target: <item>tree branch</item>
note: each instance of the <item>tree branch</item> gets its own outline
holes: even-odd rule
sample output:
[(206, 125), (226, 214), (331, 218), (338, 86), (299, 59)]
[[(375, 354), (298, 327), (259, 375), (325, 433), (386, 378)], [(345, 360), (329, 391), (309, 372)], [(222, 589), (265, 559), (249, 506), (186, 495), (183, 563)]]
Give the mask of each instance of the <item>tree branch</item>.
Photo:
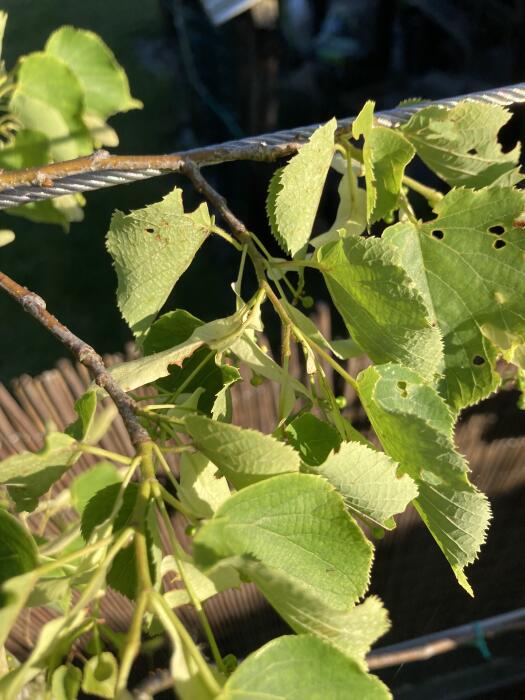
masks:
[(124, 392), (108, 371), (100, 355), (88, 344), (73, 333), (54, 316), (47, 311), (45, 301), (38, 295), (20, 285), (5, 274), (0, 271), (0, 287), (10, 295), (28, 313), (40, 323), (74, 355), (80, 363), (90, 370), (97, 385), (106, 390), (116, 405), (132, 442), (136, 446), (150, 440), (149, 435), (137, 419), (135, 412), (137, 408), (135, 401)]

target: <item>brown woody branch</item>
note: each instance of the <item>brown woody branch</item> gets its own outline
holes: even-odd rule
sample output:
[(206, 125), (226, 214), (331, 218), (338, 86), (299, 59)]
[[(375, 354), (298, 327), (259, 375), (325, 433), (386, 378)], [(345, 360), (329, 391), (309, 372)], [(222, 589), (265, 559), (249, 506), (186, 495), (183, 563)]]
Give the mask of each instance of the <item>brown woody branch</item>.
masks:
[(102, 149), (88, 156), (16, 171), (0, 171), (0, 191), (24, 185), (46, 187), (52, 189), (56, 180), (85, 173), (117, 170), (126, 171), (159, 170), (167, 173), (180, 171), (186, 162), (190, 161), (201, 166), (240, 160), (271, 162), (295, 153), (303, 144), (297, 141), (291, 141), (286, 143), (269, 145), (262, 142), (236, 146), (229, 144), (201, 148), (177, 154), (159, 155), (113, 155)]
[(73, 333), (54, 316), (47, 311), (45, 302), (40, 296), (20, 285), (5, 274), (0, 271), (0, 287), (10, 295), (28, 313), (40, 323), (72, 353), (91, 373), (97, 385), (106, 390), (114, 402), (120, 414), (132, 442), (136, 447), (150, 439), (147, 432), (139, 422), (135, 413), (137, 407), (135, 403), (120, 387), (108, 371), (100, 355), (88, 344)]

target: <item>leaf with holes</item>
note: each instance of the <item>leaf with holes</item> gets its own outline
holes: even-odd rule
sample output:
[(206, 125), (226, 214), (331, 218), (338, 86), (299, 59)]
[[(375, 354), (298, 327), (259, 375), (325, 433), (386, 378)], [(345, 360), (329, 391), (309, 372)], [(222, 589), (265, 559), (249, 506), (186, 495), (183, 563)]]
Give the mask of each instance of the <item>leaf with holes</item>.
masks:
[(353, 123), (352, 128), (352, 134), (354, 138), (364, 137), (363, 156), (365, 172), (367, 207), (367, 220), (369, 225), (389, 215), (393, 210), (397, 209), (405, 168), (414, 156), (415, 152), (414, 148), (402, 134), (390, 128), (375, 125), (373, 116), (374, 102), (368, 101)]
[(453, 419), (450, 409), (436, 391), (414, 372), (397, 364), (369, 367), (358, 376), (359, 396), (375, 431), (387, 453), (400, 464), (400, 468), (414, 480), (419, 492), (414, 505), (449, 562), (460, 584), (472, 595), (472, 590), (464, 573), (463, 568), (474, 561), (483, 542), (490, 518), (490, 507), (486, 497), (469, 482), (467, 475), (468, 467), (464, 458), (456, 451), (453, 441)]
[(352, 697), (361, 700), (389, 700), (391, 696), (388, 690), (379, 679), (365, 672), (357, 663), (325, 641), (309, 635), (285, 636), (273, 640), (247, 657), (228, 679), (216, 700), (252, 700), (265, 698), (273, 700), (299, 700), (305, 698), (309, 700), (347, 700)]
[(398, 477), (397, 472), (398, 465), (387, 455), (356, 442), (348, 442), (342, 444), (338, 452), (332, 454), (320, 465), (313, 470), (328, 480), (343, 497), (346, 504), (357, 516), (386, 529), (393, 529), (395, 525), (393, 515), (403, 512), (408, 505), (418, 495), (418, 490), (413, 480), (406, 474)]
[(321, 596), (327, 605), (337, 610), (348, 610), (365, 592), (368, 585), (372, 558), (372, 547), (350, 515), (346, 512), (342, 499), (332, 486), (319, 476), (303, 474), (285, 474), (254, 484), (231, 496), (199, 531), (194, 540), (194, 556), (197, 564), (206, 570), (225, 560), (251, 556), (266, 566), (276, 569), (292, 582), (301, 582), (312, 595)]
[(237, 489), (278, 474), (298, 471), (300, 464), (299, 454), (289, 446), (268, 435), (263, 434), (257, 431), (211, 420), (201, 416), (188, 416), (185, 424), (196, 448), (210, 460)]
[(113, 259), (118, 279), (117, 301), (121, 313), (136, 336), (142, 337), (151, 325), (177, 281), (189, 266), (195, 255), (209, 234), (213, 223), (205, 203), (201, 204), (193, 213), (186, 213), (183, 208), (182, 191), (176, 188), (159, 202), (127, 214), (117, 211), (113, 215), (107, 238), (107, 248)]
[(411, 367), (429, 379), (441, 371), (442, 363), (442, 345), (439, 330), (431, 325), (430, 313), (426, 306), (424, 296), (415, 288), (415, 284), (400, 265), (395, 248), (381, 239), (351, 237), (319, 248), (317, 256), (330, 294), (352, 337), (375, 362), (382, 363), (392, 361)]
[(289, 162), (289, 163), (275, 172), (270, 184), (267, 202), (267, 210), (272, 232), (278, 242), (284, 250), (294, 255), (306, 244), (311, 234), (325, 182), (332, 160), (334, 149), (334, 135), (337, 124), (334, 118), (313, 133), (309, 140)]
[(506, 108), (498, 105), (472, 101), (463, 101), (453, 107), (447, 108), (431, 106), (418, 111), (400, 130), (416, 149), (417, 154), (429, 168), (451, 186), (464, 186), (478, 189), (487, 186), (513, 185), (523, 179), (519, 172), (520, 145), (505, 154), (498, 140), (499, 131), (508, 122), (512, 115)]
[(444, 377), (439, 390), (456, 411), (477, 402), (486, 397), (500, 385), (500, 378), (496, 370), (496, 361), (499, 354), (512, 355), (513, 349), (525, 342), (525, 314), (523, 308), (525, 293), (525, 235), (522, 229), (512, 225), (525, 208), (525, 194), (510, 187), (479, 190), (456, 189), (447, 194), (435, 208), (437, 218), (422, 224), (400, 223), (386, 230), (383, 237), (398, 250), (400, 262), (417, 286), (426, 303), (432, 320), (441, 330), (444, 346)]

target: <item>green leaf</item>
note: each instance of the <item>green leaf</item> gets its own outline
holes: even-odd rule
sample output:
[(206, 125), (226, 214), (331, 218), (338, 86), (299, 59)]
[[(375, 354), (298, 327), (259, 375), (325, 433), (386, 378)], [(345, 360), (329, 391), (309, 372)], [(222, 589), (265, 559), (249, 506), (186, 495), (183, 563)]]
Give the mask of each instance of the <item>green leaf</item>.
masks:
[(401, 223), (386, 230), (384, 238), (398, 249), (400, 262), (414, 281), (424, 299), (433, 323), (441, 329), (444, 345), (444, 378), (440, 386), (441, 392), (455, 410), (479, 402), (499, 386), (500, 378), (496, 370), (496, 359), (502, 353), (511, 360), (514, 348), (525, 342), (525, 316), (523, 312), (523, 299), (525, 295), (525, 269), (523, 263), (525, 252), (525, 238), (522, 229), (512, 225), (525, 207), (525, 195), (520, 191), (505, 187), (477, 191), (460, 189), (449, 192), (434, 209), (438, 217), (424, 224)]
[(369, 225), (385, 217), (393, 210), (398, 208), (398, 202), (405, 169), (416, 153), (413, 147), (402, 134), (390, 128), (374, 125), (373, 118), (374, 102), (368, 101), (352, 125), (352, 133), (355, 139), (364, 136), (363, 156), (365, 173), (367, 205), (367, 218)]
[[(232, 588), (237, 588), (242, 584), (237, 571), (232, 566), (226, 566), (219, 568), (208, 576), (203, 573), (194, 565), (187, 555), (182, 562), (185, 576), (198, 599), (202, 602), (222, 591)], [(164, 594), (164, 598), (172, 608), (192, 603), (185, 587), (171, 590)], [(180, 572), (173, 556), (166, 556), (162, 561), (161, 571), (163, 576), (175, 575), (176, 579), (181, 580)]]
[(14, 517), (5, 510), (0, 507), (0, 585), (7, 580), (28, 572), (36, 568), (38, 561), (38, 556), (36, 544), (27, 529)]
[(248, 556), (256, 559), (266, 566), (277, 569), (292, 582), (299, 581), (314, 595), (321, 589), (327, 605), (339, 610), (346, 610), (363, 595), (368, 585), (372, 556), (372, 547), (352, 518), (345, 510), (342, 499), (325, 480), (317, 476), (302, 474), (285, 474), (251, 485), (230, 497), (198, 532), (194, 540), (194, 556), (197, 564), (206, 570), (223, 559)]
[(418, 155), (428, 167), (451, 186), (463, 186), (477, 188), (493, 185), (513, 185), (522, 179), (518, 169), (520, 154), (520, 144), (505, 154), (498, 140), (499, 131), (508, 122), (512, 115), (509, 110), (499, 105), (467, 101), (463, 101), (453, 107), (447, 108), (432, 106), (419, 110), (400, 130), (415, 148)]
[(124, 70), (118, 63), (108, 46), (93, 32), (68, 26), (64, 26), (51, 34), (46, 44), (45, 51), (65, 62), (74, 73), (83, 89), (86, 110), (97, 114), (105, 120), (114, 114), (142, 107), (142, 103), (131, 96), (128, 81)]
[(136, 336), (142, 336), (148, 329), (178, 280), (188, 267), (210, 231), (212, 224), (206, 204), (202, 204), (192, 213), (184, 213), (181, 190), (176, 188), (159, 202), (127, 214), (117, 211), (113, 215), (107, 238), (107, 248), (113, 259), (118, 279), (117, 301), (122, 314)]
[(24, 510), (30, 512), (36, 507), (38, 500), (60, 477), (71, 465), (78, 455), (77, 444), (74, 439), (63, 433), (52, 432), (46, 436), (43, 448), (37, 452), (24, 452), (9, 457), (0, 463), (0, 484), (6, 485), (18, 511)]
[(113, 463), (105, 461), (101, 461), (78, 476), (71, 482), (70, 489), (72, 505), (81, 517), (85, 509), (90, 500), (99, 492), (108, 486), (121, 483), (122, 478), (118, 470)]
[(96, 412), (97, 402), (97, 395), (95, 390), (87, 390), (75, 403), (75, 410), (78, 416), (76, 421), (67, 427), (65, 432), (79, 442), (84, 442), (92, 426)]
[(394, 248), (381, 239), (352, 237), (323, 247), (318, 252), (318, 257), (329, 292), (352, 337), (366, 352), (374, 362), (381, 363), (392, 361), (411, 367), (429, 380), (442, 368), (442, 345), (439, 330), (431, 326), (431, 318), (422, 295), (400, 265)]
[(389, 629), (388, 615), (380, 600), (374, 596), (368, 597), (362, 604), (354, 606), (345, 611), (332, 609), (325, 603), (322, 589), (314, 594), (298, 581), (292, 581), (285, 575), (277, 570), (268, 568), (253, 560), (245, 559), (242, 568), (243, 575), (255, 583), (268, 601), (293, 630), (299, 634), (313, 634), (333, 644), (346, 654), (358, 661), (364, 666), (365, 657), (374, 642)]
[(184, 507), (190, 511), (197, 518), (210, 518), (214, 513), (231, 494), (225, 478), (218, 473), (217, 466), (210, 461), (202, 454), (185, 452), (181, 455), (179, 468), (180, 474), (179, 488), (177, 494)]
[(317, 418), (309, 413), (303, 413), (288, 424), (285, 429), (285, 433), (288, 441), (295, 449), (300, 454), (302, 461), (308, 465), (317, 466), (324, 462), (332, 450), (337, 449), (341, 443), (341, 438), (338, 432), (329, 424)]
[[(22, 128), (4, 148), (0, 149), (0, 167), (9, 170), (17, 170), (44, 165), (50, 162), (50, 141), (44, 133)], [(29, 219), (33, 221), (60, 225), (64, 230), (68, 231), (70, 222), (82, 220), (83, 216), (81, 205), (84, 200), (81, 194), (67, 195), (39, 202), (32, 202), (21, 206), (8, 209), (7, 213)]]
[(276, 171), (270, 184), (267, 209), (273, 235), (284, 250), (294, 255), (307, 243), (311, 233), (328, 171), (331, 163), (334, 151), (334, 136), (337, 125), (336, 119), (332, 119), (313, 133), (309, 140), (289, 162), (286, 166)]
[(60, 666), (53, 672), (51, 686), (51, 690), (54, 700), (76, 700), (81, 686), (82, 678), (82, 671), (78, 668), (70, 664)]
[(99, 697), (111, 699), (115, 697), (115, 691), (118, 672), (118, 666), (117, 661), (111, 652), (102, 652), (102, 653), (89, 659), (84, 665), (82, 686), (82, 690), (86, 693)]
[(50, 155), (54, 161), (66, 160), (91, 153), (92, 149), (91, 139), (82, 119), (84, 104), (83, 90), (76, 76), (62, 60), (43, 52), (35, 52), (20, 59), (17, 74), (17, 82), (10, 101), (9, 108), (26, 129), (41, 132), (48, 138)]
[(397, 365), (390, 364), (368, 368), (358, 376), (359, 396), (375, 431), (386, 451), (416, 483), (419, 493), (414, 505), (449, 562), (460, 584), (472, 595), (472, 591), (463, 571), (464, 567), (473, 562), (484, 540), (490, 517), (490, 507), (486, 497), (471, 484), (467, 477), (468, 466), (464, 458), (456, 451), (453, 441), (453, 419), (449, 408), (436, 391), (411, 370)]
[(339, 491), (347, 505), (352, 511), (379, 526), (389, 530), (395, 526), (393, 515), (404, 511), (407, 506), (418, 494), (417, 487), (408, 475), (397, 476), (397, 464), (387, 455), (356, 442), (348, 442), (342, 444), (338, 452), (330, 455), (324, 463), (315, 468), (315, 472), (326, 478)]
[[(95, 528), (107, 520), (111, 515), (114, 509), (121, 490), (121, 483), (113, 483), (97, 491), (94, 495), (83, 509), (81, 521), (81, 532), (86, 543), (90, 538)], [(136, 501), (138, 493), (138, 485), (134, 483), (130, 483), (125, 489), (123, 493), (122, 503), (117, 512), (113, 524), (113, 532), (115, 533), (127, 526), (129, 524)]]
[(357, 175), (351, 170), (346, 169), (338, 185), (339, 203), (335, 220), (329, 230), (310, 240), (310, 244), (316, 248), (327, 243), (347, 236), (360, 235), (364, 232), (367, 226), (367, 191), (357, 186)]
[[(208, 348), (204, 347), (198, 349), (179, 366), (175, 365), (169, 367), (169, 377), (161, 379), (156, 383), (162, 390), (168, 392), (178, 391), (180, 387), (184, 387), (184, 393), (191, 393), (200, 387), (204, 389), (198, 401), (198, 409), (204, 413), (211, 414), (217, 395), (222, 389), (240, 379), (240, 375), (237, 369), (228, 365), (220, 365), (216, 363), (215, 353)], [(146, 356), (166, 350), (180, 344), (189, 339), (198, 328), (204, 325), (202, 321), (185, 311), (179, 309), (172, 312), (166, 313), (153, 323), (143, 343), (143, 351)]]
[(185, 424), (196, 448), (208, 458), (237, 489), (278, 474), (298, 471), (300, 464), (299, 454), (289, 446), (268, 435), (263, 434), (255, 430), (241, 428), (237, 426), (219, 422), (200, 416), (188, 416)]
[(253, 700), (265, 698), (273, 700), (327, 700), (347, 700), (351, 698), (362, 700), (388, 700), (391, 696), (388, 690), (379, 679), (363, 671), (357, 663), (328, 643), (318, 638), (305, 635), (303, 636), (285, 636), (273, 640), (249, 656), (228, 679), (217, 700)]
[(0, 648), (4, 645), (9, 634), (20, 612), (24, 607), (38, 579), (38, 575), (33, 570), (29, 572), (6, 580), (0, 587)]
[(215, 350), (221, 351), (234, 344), (236, 339), (243, 331), (246, 310), (242, 309), (231, 316), (210, 322), (198, 327), (187, 340), (180, 344), (166, 350), (122, 364), (110, 369), (110, 373), (124, 391), (130, 391), (138, 387), (154, 382), (160, 378), (167, 376), (174, 365), (179, 366), (199, 348), (206, 345)]

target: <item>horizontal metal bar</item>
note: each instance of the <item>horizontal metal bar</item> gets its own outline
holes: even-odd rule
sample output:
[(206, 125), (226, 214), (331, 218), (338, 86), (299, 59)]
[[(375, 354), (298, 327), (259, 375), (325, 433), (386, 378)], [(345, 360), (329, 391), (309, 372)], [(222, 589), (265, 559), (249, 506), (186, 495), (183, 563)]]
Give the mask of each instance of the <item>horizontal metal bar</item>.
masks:
[[(82, 171), (52, 180), (52, 186), (37, 184), (22, 184), (4, 189), (0, 191), (0, 209), (3, 209), (74, 193), (85, 192), (156, 177), (171, 171), (168, 169), (136, 167), (137, 169)], [(296, 145), (305, 142), (319, 125), (315, 124), (303, 127), (250, 137), (215, 145), (184, 151), (177, 154), (183, 160), (188, 158), (200, 166), (209, 165), (238, 160), (264, 160), (264, 152), (275, 147), (276, 157), (292, 153)], [(464, 100), (508, 106), (525, 102), (525, 82), (514, 85), (426, 102), (397, 107), (386, 111), (380, 111), (376, 115), (380, 124), (389, 127), (395, 127), (405, 122), (419, 110), (430, 105), (445, 107), (452, 106)], [(338, 120), (338, 133), (349, 133), (355, 117)], [(286, 149), (286, 144), (290, 145), (290, 149)]]

